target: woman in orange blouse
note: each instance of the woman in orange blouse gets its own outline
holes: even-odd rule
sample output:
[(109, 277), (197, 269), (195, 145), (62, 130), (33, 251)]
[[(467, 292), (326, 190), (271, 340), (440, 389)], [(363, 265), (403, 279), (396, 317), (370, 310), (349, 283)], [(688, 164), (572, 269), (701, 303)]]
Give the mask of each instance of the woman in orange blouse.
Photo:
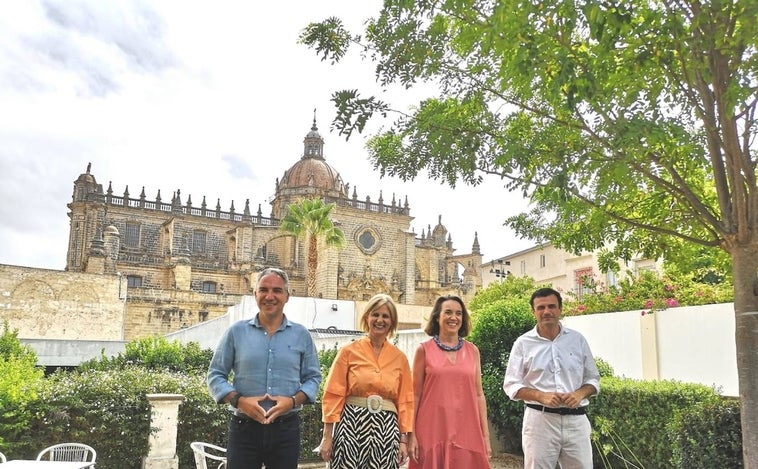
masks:
[(323, 437), (319, 448), (322, 459), (330, 463), (330, 469), (353, 469), (361, 467), (372, 467), (395, 469), (406, 462), (408, 454), (407, 447), (408, 435), (413, 426), (414, 405), (413, 386), (409, 363), (405, 354), (387, 340), (394, 335), (398, 324), (397, 310), (391, 296), (379, 293), (370, 299), (361, 318), (361, 327), (368, 335), (342, 347), (337, 353), (326, 382), (322, 399)]

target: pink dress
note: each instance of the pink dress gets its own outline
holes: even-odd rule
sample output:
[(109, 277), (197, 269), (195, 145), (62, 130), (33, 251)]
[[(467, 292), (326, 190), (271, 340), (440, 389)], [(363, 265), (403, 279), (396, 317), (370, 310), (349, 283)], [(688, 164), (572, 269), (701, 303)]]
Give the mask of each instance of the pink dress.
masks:
[(466, 341), (463, 346), (456, 354), (456, 362), (452, 363), (432, 339), (422, 342), (425, 353), (425, 377), (415, 425), (416, 436), (419, 446), (419, 462), (409, 461), (409, 469), (490, 469), (479, 416), (476, 381), (477, 354), (474, 345)]

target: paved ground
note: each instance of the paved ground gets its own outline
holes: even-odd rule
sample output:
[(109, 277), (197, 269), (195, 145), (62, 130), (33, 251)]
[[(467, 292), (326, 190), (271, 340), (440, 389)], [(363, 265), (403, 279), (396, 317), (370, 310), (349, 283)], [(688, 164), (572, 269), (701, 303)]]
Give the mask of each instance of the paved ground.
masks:
[(495, 456), (490, 460), (491, 464), (491, 469), (523, 469), (523, 458), (520, 456), (503, 453), (501, 455)]
[[(501, 454), (494, 457), (490, 460), (491, 464), (491, 469), (523, 469), (523, 457), (504, 453)], [(325, 469), (325, 463), (307, 463), (305, 464), (300, 464), (298, 469)], [(407, 467), (406, 464), (403, 468)]]

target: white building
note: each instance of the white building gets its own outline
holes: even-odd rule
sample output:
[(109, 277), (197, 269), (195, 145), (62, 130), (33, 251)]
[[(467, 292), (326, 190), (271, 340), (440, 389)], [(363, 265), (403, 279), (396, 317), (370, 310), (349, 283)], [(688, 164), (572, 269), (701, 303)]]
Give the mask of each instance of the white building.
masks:
[(549, 284), (558, 291), (575, 293), (578, 297), (588, 291), (587, 279), (592, 279), (600, 289), (615, 285), (628, 273), (635, 275), (644, 270), (660, 271), (660, 262), (648, 259), (636, 258), (626, 263), (619, 261), (620, 269), (618, 275), (610, 271), (602, 272), (598, 265), (597, 252), (582, 252), (579, 256), (556, 247), (549, 242), (486, 262), (481, 267), (481, 275), (484, 289), (492, 282), (498, 282), (510, 275), (532, 277), (537, 284)]

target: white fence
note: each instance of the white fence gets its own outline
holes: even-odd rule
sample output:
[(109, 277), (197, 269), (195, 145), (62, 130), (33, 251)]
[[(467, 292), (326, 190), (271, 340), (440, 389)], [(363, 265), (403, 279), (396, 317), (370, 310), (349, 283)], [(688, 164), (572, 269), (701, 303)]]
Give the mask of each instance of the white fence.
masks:
[[(595, 356), (603, 359), (613, 367), (616, 375), (636, 379), (660, 379), (699, 383), (715, 387), (727, 396), (739, 396), (736, 360), (734, 303), (723, 304), (673, 308), (642, 315), (641, 310), (567, 317), (562, 322), (568, 327), (578, 330), (586, 337)], [(235, 320), (252, 316), (255, 306), (253, 298), (245, 303), (230, 308), (230, 312), (222, 317), (170, 335), (172, 339), (199, 341), (203, 347), (214, 348), (217, 340), (229, 324)], [(406, 353), (411, 363), (418, 344), (429, 336), (419, 329), (400, 331), (397, 344)], [(318, 350), (340, 346), (356, 338), (353, 336), (323, 335), (315, 339)], [(354, 314), (351, 310), (345, 317), (350, 318)]]
[(566, 326), (580, 331), (586, 337), (595, 356), (601, 358), (613, 366), (616, 375), (637, 379), (660, 379), (699, 383), (717, 388), (726, 396), (739, 396), (736, 354), (734, 304), (722, 304), (671, 308), (643, 316), (639, 310), (635, 311), (567, 317), (562, 320)]
[[(633, 311), (565, 317), (562, 321), (567, 327), (580, 331), (587, 339), (594, 355), (608, 362), (614, 369), (615, 375), (636, 379), (659, 379), (698, 383), (714, 387), (727, 396), (739, 396), (736, 357), (734, 310), (732, 303), (724, 304), (672, 308), (643, 316), (640, 310)], [(405, 352), (411, 364), (418, 344), (429, 337), (421, 330), (399, 331), (398, 347)], [(318, 350), (340, 346), (352, 340), (356, 336), (317, 337), (316, 342)]]

